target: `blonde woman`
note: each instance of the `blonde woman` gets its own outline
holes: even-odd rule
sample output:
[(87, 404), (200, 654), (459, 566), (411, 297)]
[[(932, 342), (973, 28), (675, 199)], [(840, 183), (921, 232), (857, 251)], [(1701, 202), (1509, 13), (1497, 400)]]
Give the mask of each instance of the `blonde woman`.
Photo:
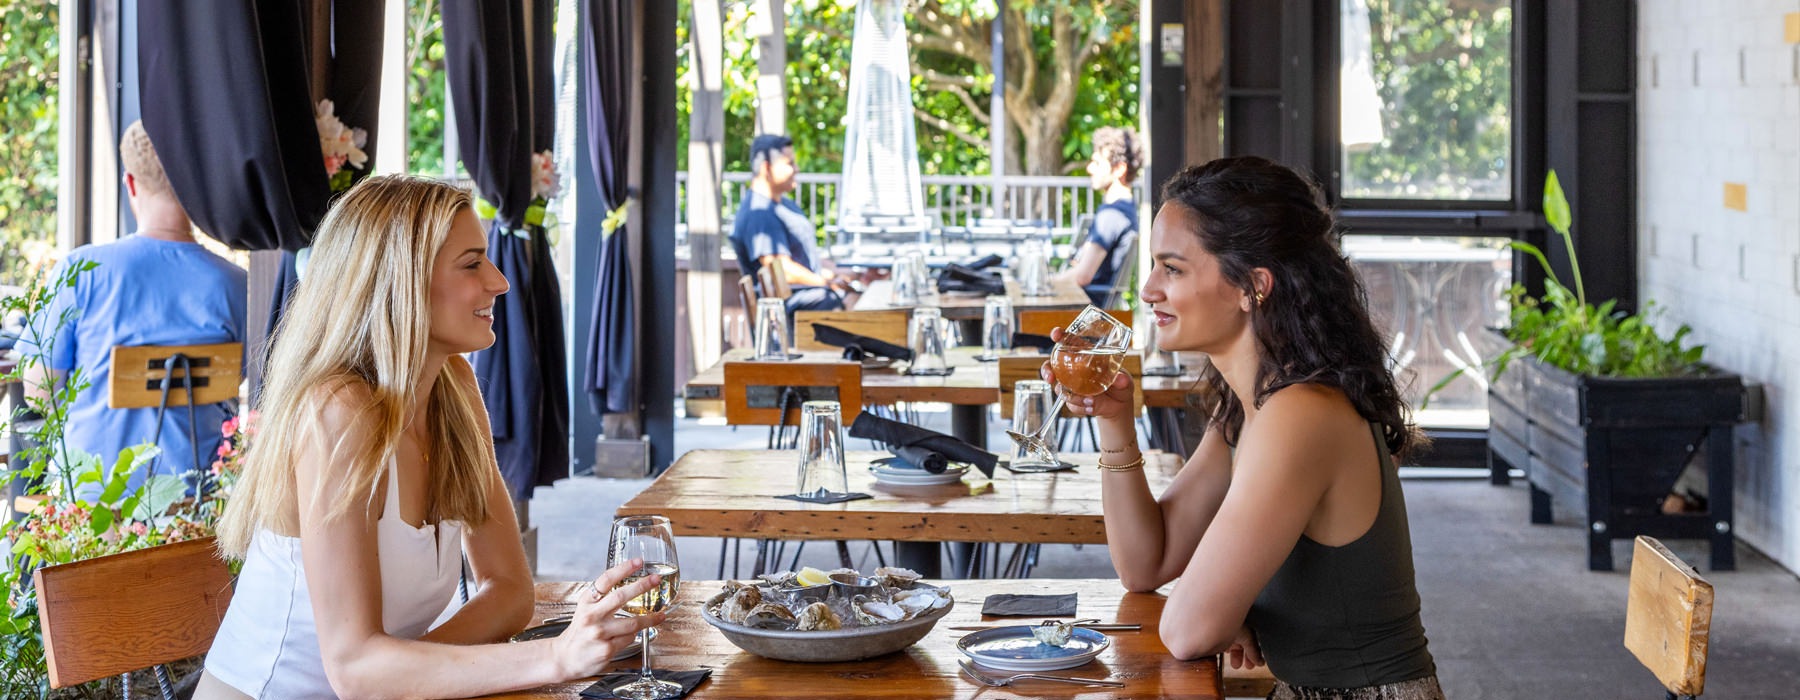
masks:
[[(612, 590), (638, 563), (630, 562), (601, 574), (565, 633), (551, 640), (500, 644), (527, 624), (532, 612), (532, 581), (519, 540), (514, 512), (497, 469), (487, 420), (472, 370), (460, 355), (494, 343), (491, 311), (509, 284), (486, 255), (486, 240), (464, 192), (440, 182), (408, 177), (374, 177), (348, 191), (321, 223), (306, 275), (273, 339), (262, 406), (262, 430), (249, 448), (247, 468), (220, 523), (220, 550), (245, 564), (195, 697), (203, 698), (460, 697), (525, 688), (594, 675), (642, 628), (659, 623), (663, 615), (614, 618), (621, 603), (657, 584), (649, 578), (617, 591)], [(473, 573), (471, 600), (439, 623), (451, 601), (465, 553)]]

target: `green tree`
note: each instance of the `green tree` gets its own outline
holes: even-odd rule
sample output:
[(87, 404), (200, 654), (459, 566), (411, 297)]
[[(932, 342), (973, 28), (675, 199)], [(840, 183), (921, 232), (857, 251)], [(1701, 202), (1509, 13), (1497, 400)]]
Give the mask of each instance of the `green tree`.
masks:
[(442, 21), (438, 0), (407, 0), (405, 53), (407, 102), (407, 168), (409, 172), (441, 176), (446, 171), (444, 161), (445, 120), (448, 116)]
[(0, 250), (0, 285), (24, 285), (27, 272), (27, 253), (33, 248), (53, 243), (57, 231), (59, 50), (58, 3), (54, 0), (0, 0), (0, 174)]

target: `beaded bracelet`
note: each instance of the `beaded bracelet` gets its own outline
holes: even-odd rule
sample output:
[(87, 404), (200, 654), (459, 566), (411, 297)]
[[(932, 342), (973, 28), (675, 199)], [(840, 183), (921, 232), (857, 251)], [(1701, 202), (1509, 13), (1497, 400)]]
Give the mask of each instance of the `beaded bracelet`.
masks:
[(1145, 465), (1145, 461), (1141, 453), (1138, 458), (1131, 462), (1121, 465), (1112, 465), (1108, 464), (1102, 459), (1097, 461), (1098, 468), (1104, 471), (1115, 472), (1121, 472), (1132, 471), (1142, 469)]

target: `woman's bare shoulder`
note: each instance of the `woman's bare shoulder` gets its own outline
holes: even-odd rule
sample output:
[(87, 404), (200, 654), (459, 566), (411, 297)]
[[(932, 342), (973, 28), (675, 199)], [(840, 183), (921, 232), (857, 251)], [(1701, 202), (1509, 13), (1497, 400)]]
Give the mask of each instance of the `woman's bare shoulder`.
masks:
[(1279, 437), (1285, 441), (1295, 435), (1306, 434), (1319, 439), (1307, 441), (1332, 446), (1341, 440), (1362, 439), (1368, 436), (1368, 421), (1358, 413), (1355, 407), (1340, 389), (1326, 385), (1306, 383), (1287, 386), (1273, 392), (1259, 409), (1256, 425), (1245, 429), (1260, 434)]

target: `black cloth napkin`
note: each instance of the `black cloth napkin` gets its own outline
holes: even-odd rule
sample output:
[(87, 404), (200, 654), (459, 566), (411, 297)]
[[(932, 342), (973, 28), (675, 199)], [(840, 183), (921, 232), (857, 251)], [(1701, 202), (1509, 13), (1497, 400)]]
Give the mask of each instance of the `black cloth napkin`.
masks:
[(1054, 595), (1010, 594), (992, 594), (987, 597), (982, 610), (983, 616), (1023, 616), (1046, 617), (1072, 616), (1076, 614), (1078, 593)]
[(1012, 347), (1016, 348), (1025, 347), (1031, 347), (1049, 351), (1054, 349), (1055, 343), (1049, 336), (1016, 332), (1012, 335)]
[(1004, 283), (998, 272), (988, 272), (954, 263), (949, 263), (939, 274), (937, 279), (939, 292), (978, 292), (990, 294), (1000, 294), (1005, 293)]
[[(907, 467), (924, 470), (929, 473), (938, 474), (944, 473), (948, 469), (949, 459), (943, 454), (927, 447), (903, 445), (892, 448), (895, 457), (888, 461), (890, 465)], [(900, 464), (894, 465), (895, 461)]]
[[(610, 691), (616, 687), (622, 686), (636, 680), (639, 676), (638, 670), (610, 672), (602, 676), (598, 682), (580, 691), (580, 696), (585, 698), (612, 699), (617, 697)], [(681, 693), (675, 697), (684, 697), (693, 692), (699, 685), (710, 677), (712, 670), (703, 668), (689, 671), (670, 671), (658, 669), (652, 670), (655, 679), (679, 684), (682, 688)]]
[(962, 264), (962, 266), (972, 270), (985, 270), (988, 268), (999, 266), (1003, 263), (1003, 258), (997, 254), (988, 254), (984, 256)]
[(870, 355), (911, 362), (913, 354), (909, 349), (877, 339), (852, 333), (829, 325), (816, 323), (812, 325), (815, 339), (819, 342), (844, 348), (844, 357), (849, 360), (861, 361)]
[(864, 411), (855, 421), (849, 429), (850, 436), (874, 440), (888, 444), (892, 448), (915, 448), (939, 453), (949, 461), (972, 464), (983, 472), (989, 479), (993, 476), (998, 459), (997, 455), (969, 444), (963, 440), (914, 425), (886, 419)]
[(872, 498), (870, 494), (855, 492), (831, 493), (821, 497), (809, 496), (803, 496), (795, 494), (783, 494), (775, 497), (785, 499), (818, 504), (830, 504)]

